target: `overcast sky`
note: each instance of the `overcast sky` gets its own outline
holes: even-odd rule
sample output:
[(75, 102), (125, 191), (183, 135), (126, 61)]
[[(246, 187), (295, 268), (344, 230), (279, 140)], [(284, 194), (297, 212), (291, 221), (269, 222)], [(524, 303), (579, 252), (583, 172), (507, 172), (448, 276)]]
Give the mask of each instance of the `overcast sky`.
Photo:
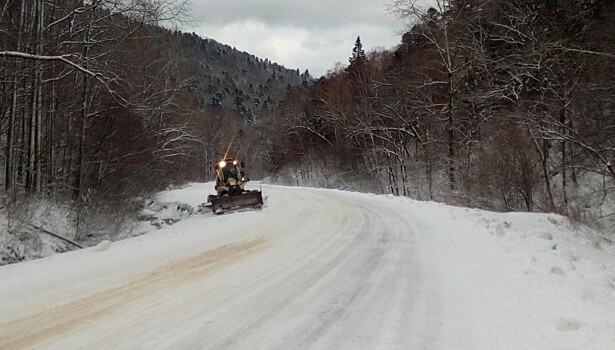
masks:
[(386, 8), (390, 0), (240, 0), (193, 0), (193, 14), (197, 19), (194, 24), (185, 28), (188, 33), (193, 31), (203, 37), (211, 38), (262, 58), (268, 58), (291, 69), (309, 70), (312, 76), (318, 77), (324, 74), (339, 61), (346, 66), (357, 36), (360, 36), (366, 52), (376, 48), (391, 49), (401, 42), (401, 34), (405, 25), (393, 15), (388, 13)]

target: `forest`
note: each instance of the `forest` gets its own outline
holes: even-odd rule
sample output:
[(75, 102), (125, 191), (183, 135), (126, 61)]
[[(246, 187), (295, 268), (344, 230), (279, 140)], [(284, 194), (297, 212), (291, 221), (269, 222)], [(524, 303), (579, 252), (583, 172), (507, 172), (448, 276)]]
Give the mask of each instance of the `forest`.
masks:
[(90, 211), (100, 204), (109, 209), (129, 196), (138, 196), (157, 188), (165, 178), (176, 178), (180, 172), (172, 170), (179, 164), (176, 159), (187, 154), (188, 144), (196, 138), (189, 130), (190, 103), (181, 103), (190, 99), (186, 92), (190, 79), (176, 50), (177, 44), (169, 40), (161, 40), (163, 29), (156, 25), (162, 21), (183, 16), (183, 4), (174, 2), (74, 1), (9, 1), (2, 2), (0, 28), (0, 111), (2, 131), (3, 198), (9, 215), (17, 223), (27, 211), (24, 205), (42, 198), (73, 204), (71, 210), (77, 233), (75, 239), (81, 240), (80, 233)]
[[(4, 0), (0, 6), (0, 206), (5, 263), (26, 259), (20, 248), (26, 241), (38, 246), (41, 229), (63, 233), (76, 242), (97, 243), (101, 238), (120, 239), (137, 216), (145, 201), (160, 190), (192, 181), (212, 181), (212, 164), (233, 141), (233, 152), (247, 161), (250, 177), (275, 183), (356, 190), (500, 211), (555, 212), (597, 228), (615, 228), (615, 3), (607, 0), (437, 0), (434, 7), (422, 9), (412, 0), (391, 0), (387, 10), (409, 24), (397, 48), (365, 52), (360, 38), (348, 44), (349, 64), (338, 64), (319, 79), (219, 43), (177, 30), (190, 14), (189, 0), (126, 1), (122, 0)], [(62, 217), (62, 227), (45, 226), (51, 212)]]
[(389, 10), (410, 24), (398, 48), (365, 53), (358, 37), (347, 66), (338, 65), (310, 87), (293, 89), (267, 124), (287, 131), (273, 136), (274, 146), (269, 157), (270, 169), (277, 169), (286, 182), (375, 192), (501, 211), (556, 212), (595, 226), (614, 227), (615, 153), (615, 3), (611, 1), (585, 0), (438, 0), (436, 6), (423, 11), (413, 0), (397, 0), (390, 3)]

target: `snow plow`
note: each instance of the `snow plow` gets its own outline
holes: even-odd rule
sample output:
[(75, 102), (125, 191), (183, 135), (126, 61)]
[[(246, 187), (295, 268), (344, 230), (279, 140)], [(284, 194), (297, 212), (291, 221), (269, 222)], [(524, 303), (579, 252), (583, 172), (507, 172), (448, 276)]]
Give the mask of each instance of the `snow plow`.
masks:
[(262, 208), (263, 204), (262, 192), (257, 190), (246, 190), (245, 185), (249, 180), (243, 171), (244, 163), (232, 158), (226, 158), (215, 164), (216, 174), (215, 185), (216, 195), (208, 195), (208, 202), (212, 210), (216, 214), (222, 214), (228, 210), (236, 210), (246, 208)]

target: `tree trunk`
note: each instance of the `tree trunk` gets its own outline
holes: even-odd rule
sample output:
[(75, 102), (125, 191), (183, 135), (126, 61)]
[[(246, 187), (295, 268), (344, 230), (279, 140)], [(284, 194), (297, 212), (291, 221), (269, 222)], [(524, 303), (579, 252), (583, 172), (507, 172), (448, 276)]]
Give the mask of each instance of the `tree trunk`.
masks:
[(14, 161), (13, 156), (15, 124), (16, 120), (17, 107), (18, 85), (17, 83), (18, 75), (16, 72), (13, 76), (13, 88), (11, 106), (9, 117), (7, 132), (7, 145), (5, 151), (6, 160), (5, 169), (5, 182), (4, 187), (6, 192), (12, 191), (13, 187), (14, 180), (13, 163)]
[[(88, 87), (89, 79), (89, 75), (83, 73), (83, 79), (82, 102), (80, 119), (80, 131), (78, 143), (77, 156), (76, 171), (74, 179), (73, 193), (73, 197), (76, 201), (83, 195), (83, 182), (85, 173), (84, 164), (85, 135), (87, 127), (87, 122), (89, 110), (89, 92)], [(89, 53), (89, 44), (92, 27), (92, 14), (90, 14), (88, 28), (85, 32), (84, 37), (83, 57), (85, 69), (89, 69), (88, 59)]]
[[(18, 109), (18, 99), (20, 87), (19, 80), (22, 64), (20, 61), (14, 63), (15, 68), (16, 68), (12, 75), (13, 82), (12, 83), (13, 89), (12, 94), (11, 109), (9, 117), (7, 132), (7, 145), (5, 151), (6, 160), (5, 171), (5, 191), (13, 191), (15, 173), (14, 172), (14, 148), (15, 136), (16, 120)], [(17, 41), (16, 48), (18, 52), (22, 50), (23, 31), (25, 26), (25, 14), (26, 8), (25, 1), (22, 1), (19, 13), (18, 26)]]
[(448, 110), (447, 115), (448, 113), (447, 123), (448, 121), (448, 166), (450, 186), (451, 190), (455, 191), (457, 187), (456, 183), (456, 179), (455, 154), (455, 150), (454, 119), (454, 97), (455, 93), (453, 83), (453, 74), (449, 72), (448, 77), (449, 93)]
[(555, 205), (553, 195), (551, 190), (551, 186), (550, 175), (548, 170), (549, 150), (549, 141), (543, 138), (542, 143), (541, 162), (545, 183), (545, 187), (549, 203), (549, 210), (555, 210)]
[(566, 110), (562, 108), (560, 115), (560, 122), (562, 126), (562, 141), (561, 145), (562, 149), (562, 163), (561, 167), (562, 183), (562, 192), (564, 204), (567, 206), (568, 205), (567, 188), (567, 169), (568, 165), (567, 154), (567, 145), (566, 138), (567, 134), (566, 121)]
[[(28, 136), (28, 163), (26, 171), (26, 182), (25, 189), (27, 193), (35, 193), (38, 189), (38, 182), (40, 181), (39, 168), (39, 146), (40, 128), (42, 100), (42, 63), (37, 59), (34, 64), (34, 75), (32, 91), (33, 91), (32, 104)], [(34, 32), (36, 43), (35, 54), (42, 55), (43, 8), (43, 0), (37, 0), (34, 9), (34, 13), (35, 25)]]

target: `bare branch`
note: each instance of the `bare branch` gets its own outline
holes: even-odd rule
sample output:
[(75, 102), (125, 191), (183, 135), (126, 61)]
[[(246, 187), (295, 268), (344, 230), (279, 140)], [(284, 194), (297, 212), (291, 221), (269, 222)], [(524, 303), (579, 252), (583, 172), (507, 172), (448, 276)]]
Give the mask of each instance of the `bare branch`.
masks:
[(21, 52), (11, 51), (0, 51), (0, 57), (12, 57), (32, 60), (47, 61), (59, 61), (64, 63), (78, 70), (83, 73), (93, 77), (100, 81), (101, 83), (106, 84), (110, 81), (106, 79), (103, 74), (94, 72), (85, 68), (82, 66), (68, 59), (73, 55), (50, 56), (30, 54)]

